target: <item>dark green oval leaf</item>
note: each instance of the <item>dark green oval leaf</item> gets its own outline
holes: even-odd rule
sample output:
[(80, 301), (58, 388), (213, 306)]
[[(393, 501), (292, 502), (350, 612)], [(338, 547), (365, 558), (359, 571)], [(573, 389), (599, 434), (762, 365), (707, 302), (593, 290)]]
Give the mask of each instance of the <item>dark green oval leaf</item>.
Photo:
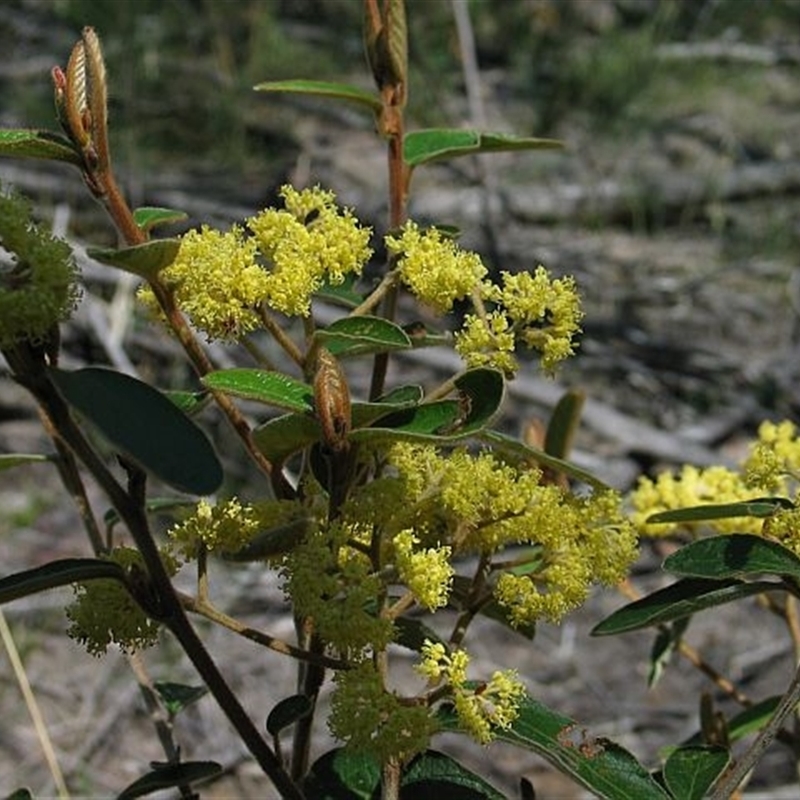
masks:
[(426, 129), (412, 132), (406, 134), (403, 141), (403, 156), (406, 163), (413, 167), (431, 161), (478, 153), (518, 150), (547, 149), (557, 149), (563, 147), (563, 143), (558, 140), (516, 136), (510, 134), (482, 133), (476, 130), (460, 129)]
[(43, 130), (27, 129), (0, 129), (0, 156), (5, 156), (17, 158), (35, 158), (60, 161), (66, 162), (80, 167), (83, 163), (81, 155), (67, 138), (57, 133)]
[(260, 452), (274, 464), (281, 464), (293, 454), (321, 440), (322, 434), (320, 425), (316, 418), (301, 414), (291, 413), (274, 418), (253, 430), (253, 439)]
[(364, 295), (354, 288), (357, 284), (357, 278), (352, 275), (347, 275), (341, 283), (333, 284), (329, 282), (325, 282), (321, 288), (314, 293), (315, 298), (323, 299), (340, 306), (351, 309), (357, 308), (364, 301)]
[(401, 327), (382, 318), (367, 316), (342, 317), (324, 329), (316, 330), (314, 338), (333, 354), (338, 357), (357, 356), (412, 348), (411, 340)]
[(465, 401), (462, 411), (457, 432), (461, 435), (473, 434), (487, 426), (494, 417), (502, 404), (505, 388), (505, 383), (502, 373), (496, 370), (485, 368), (477, 368), (468, 371), (454, 379), (454, 383)]
[(48, 456), (40, 454), (26, 454), (15, 453), (11, 454), (4, 454), (0, 455), (0, 471), (12, 468), (21, 465), (31, 463), (37, 463), (52, 460)]
[(222, 772), (222, 767), (219, 763), (208, 761), (196, 761), (171, 764), (163, 764), (153, 765), (152, 771), (133, 782), (118, 795), (117, 800), (131, 800), (161, 790), (188, 784), (214, 777)]
[[(562, 772), (590, 791), (596, 797), (611, 800), (670, 800), (670, 796), (658, 784), (641, 764), (625, 749), (608, 739), (595, 736), (574, 720), (551, 710), (532, 698), (526, 697), (521, 704), (519, 715), (509, 729), (495, 729), (496, 738), (538, 753)], [(455, 713), (450, 708), (444, 708), (436, 715), (445, 730), (460, 730)]]
[(544, 451), (550, 455), (563, 459), (568, 457), (571, 448), (580, 423), (580, 418), (585, 400), (585, 392), (570, 389), (560, 398), (553, 411), (547, 426), (544, 444)]
[(463, 437), (450, 433), (458, 429), (460, 420), (460, 408), (456, 401), (445, 400), (432, 403), (422, 404), (405, 410), (392, 412), (379, 420), (380, 424), (373, 427), (352, 430), (348, 438), (354, 441), (376, 442), (381, 441), (415, 441), (431, 443), (453, 441)]
[(787, 498), (761, 498), (733, 503), (702, 505), (660, 512), (648, 518), (646, 523), (679, 523), (709, 521), (741, 517), (751, 517), (764, 518), (772, 516), (780, 510), (793, 507), (792, 503)]
[(285, 698), (277, 703), (267, 717), (266, 724), (267, 732), (274, 737), (278, 735), (283, 729), (292, 725), (299, 720), (309, 715), (313, 708), (310, 698), (303, 694), (297, 694)]
[(403, 790), (419, 800), (433, 800), (437, 798), (447, 798), (447, 800), (504, 800), (504, 795), (478, 776), (447, 755), (434, 750), (427, 750), (414, 758), (403, 771), (401, 786)]
[(134, 274), (147, 280), (153, 279), (160, 271), (173, 263), (180, 249), (180, 240), (172, 238), (166, 238), (149, 241), (139, 245), (117, 249), (105, 248), (88, 248), (87, 253), (90, 257), (100, 262)]
[(196, 495), (207, 495), (216, 490), (222, 482), (223, 474), (219, 460), (204, 433), (163, 394), (152, 387), (130, 376), (107, 369), (87, 368), (72, 372), (53, 369), (48, 371), (52, 381), (70, 405), (95, 426), (113, 446), (123, 454), (173, 487)]
[(730, 762), (730, 754), (727, 749), (716, 746), (685, 746), (674, 750), (666, 761), (663, 771), (664, 781), (675, 800), (702, 800), (706, 793)]
[(415, 405), (423, 400), (424, 394), (422, 387), (418, 385), (406, 385), (392, 389), (380, 398), (378, 402), (384, 404)]
[(12, 791), (11, 793), (4, 798), (4, 800), (34, 800), (34, 796), (31, 792), (27, 787), (23, 787)]
[(306, 94), (324, 97), (330, 97), (356, 103), (366, 107), (375, 113), (380, 112), (382, 107), (380, 98), (374, 93), (349, 84), (314, 80), (285, 80), (259, 83), (254, 87), (254, 91)]
[(312, 387), (281, 372), (246, 368), (235, 368), (210, 373), (202, 378), (202, 384), (211, 389), (240, 397), (261, 402), (268, 405), (292, 411), (305, 412), (314, 412), (314, 395)]
[(664, 569), (678, 575), (708, 578), (738, 578), (762, 574), (771, 574), (800, 579), (800, 558), (790, 550), (776, 542), (749, 533), (713, 536), (690, 543), (668, 557), (664, 563)]
[(140, 207), (133, 211), (134, 222), (144, 231), (148, 232), (158, 225), (170, 224), (185, 221), (189, 217), (185, 212), (173, 209), (157, 207)]
[(477, 438), (491, 445), (504, 457), (522, 463), (535, 463), (541, 466), (566, 475), (573, 479), (581, 482), (600, 490), (609, 490), (609, 486), (584, 469), (568, 462), (550, 455), (543, 451), (525, 444), (514, 438), (493, 430), (482, 430)]
[(99, 559), (74, 558), (57, 560), (35, 568), (16, 573), (0, 579), (0, 604), (8, 602), (47, 590), (88, 580), (112, 578), (126, 584), (126, 572), (120, 565), (110, 561)]
[(731, 602), (766, 591), (781, 589), (780, 584), (772, 582), (758, 582), (746, 583), (734, 580), (713, 580), (698, 578), (688, 578), (677, 582), (623, 607), (598, 624), (590, 633), (594, 636), (618, 634), (681, 619), (702, 610)]
[(306, 796), (315, 800), (372, 800), (379, 795), (381, 779), (381, 769), (379, 763), (370, 755), (338, 748), (329, 751), (321, 756), (311, 767), (303, 783), (303, 790)]
[(156, 690), (170, 715), (174, 716), (182, 710), (196, 702), (208, 693), (208, 688), (202, 685), (193, 686), (169, 682), (154, 682), (153, 686)]

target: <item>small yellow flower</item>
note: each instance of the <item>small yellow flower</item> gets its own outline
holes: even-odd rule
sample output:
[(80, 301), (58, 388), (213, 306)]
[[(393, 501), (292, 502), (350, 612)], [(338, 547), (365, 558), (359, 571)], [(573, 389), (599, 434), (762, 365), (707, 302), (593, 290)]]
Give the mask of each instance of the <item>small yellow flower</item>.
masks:
[(478, 254), (460, 249), (452, 239), (445, 236), (435, 228), (422, 231), (414, 221), (407, 221), (398, 236), (386, 235), (385, 240), (388, 251), (398, 257), (398, 264), (401, 280), (419, 300), (441, 314), (448, 312), (456, 300), (466, 298), (479, 286), (487, 271)]
[(406, 530), (394, 536), (394, 544), (397, 568), (401, 578), (409, 588), (419, 603), (432, 611), (447, 604), (454, 571), (450, 561), (452, 548), (448, 546), (433, 548), (414, 550), (415, 545), (419, 544), (419, 540), (411, 530)]
[(235, 497), (212, 506), (207, 500), (200, 500), (193, 515), (171, 529), (169, 535), (187, 558), (196, 558), (198, 545), (202, 543), (207, 551), (218, 551), (235, 552), (243, 548), (260, 529), (259, 517), (251, 506), (243, 505)]
[(519, 365), (514, 355), (516, 344), (516, 338), (509, 319), (503, 311), (495, 310), (490, 312), (484, 317), (472, 314), (465, 315), (462, 329), (455, 334), (455, 349), (470, 368), (481, 367), (489, 367), (500, 370), (509, 377), (517, 372)]

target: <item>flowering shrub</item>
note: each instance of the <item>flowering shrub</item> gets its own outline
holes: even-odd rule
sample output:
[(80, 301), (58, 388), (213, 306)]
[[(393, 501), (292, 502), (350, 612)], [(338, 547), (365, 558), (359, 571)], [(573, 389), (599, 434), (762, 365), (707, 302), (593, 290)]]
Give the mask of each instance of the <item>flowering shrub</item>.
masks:
[[(57, 329), (80, 297), (70, 248), (31, 223), (29, 205), (10, 191), (0, 196), (0, 243), (16, 262), (0, 271), (0, 346), (15, 379), (30, 391), (47, 422), (62, 479), (78, 505), (95, 558), (69, 558), (0, 579), (0, 602), (60, 585), (75, 585), (68, 633), (99, 656), (113, 643), (128, 652), (156, 644), (163, 630), (176, 639), (251, 754), (283, 797), (399, 797), (402, 790), (468, 791), (470, 797), (500, 797), (488, 783), (430, 747), (438, 732), (458, 730), (485, 745), (499, 738), (539, 752), (599, 797), (699, 798), (727, 766), (728, 752), (718, 747), (676, 747), (660, 776), (653, 776), (626, 751), (606, 739), (573, 740), (578, 724), (536, 702), (513, 667), (486, 675), (470, 665), (469, 628), (479, 614), (529, 638), (539, 621), (559, 622), (586, 600), (592, 586), (621, 584), (637, 554), (637, 534), (673, 533), (677, 523), (697, 539), (680, 553), (696, 574), (702, 560), (691, 547), (710, 547), (720, 557), (706, 584), (683, 584), (683, 606), (652, 607), (661, 597), (644, 598), (597, 626), (598, 635), (675, 621), (718, 601), (715, 582), (769, 569), (751, 554), (774, 545), (768, 567), (783, 577), (780, 587), (796, 594), (800, 547), (794, 500), (784, 497), (797, 477), (800, 446), (793, 425), (765, 425), (743, 470), (685, 468), (679, 476), (642, 480), (629, 502), (567, 461), (563, 448), (538, 448), (492, 430), (506, 383), (519, 372), (518, 350), (532, 351), (547, 374), (575, 351), (582, 314), (575, 282), (539, 266), (492, 280), (479, 255), (462, 249), (451, 232), (406, 219), (406, 205), (414, 170), (432, 160), (488, 150), (554, 148), (554, 141), (457, 130), (403, 131), (407, 83), (404, 5), (400, 0), (365, 0), (367, 53), (378, 93), (336, 84), (299, 81), (260, 85), (261, 91), (313, 93), (354, 102), (372, 115), (388, 147), (390, 217), (382, 234), (365, 226), (326, 189), (282, 187), (280, 208), (268, 208), (224, 232), (204, 225), (176, 239), (151, 237), (154, 228), (181, 215), (169, 209), (130, 209), (115, 183), (106, 127), (106, 75), (98, 38), (86, 28), (65, 69), (52, 71), (62, 134), (7, 130), (0, 138), (0, 152), (60, 160), (76, 166), (119, 230), (125, 247), (90, 252), (99, 261), (140, 276), (139, 299), (151, 318), (177, 338), (201, 384), (263, 475), (263, 495), (251, 500), (225, 493), (221, 464), (203, 431), (190, 419), (199, 398), (189, 391), (168, 394), (109, 369), (60, 370)], [(298, 694), (277, 701), (266, 723), (272, 743), (257, 729), (204, 646), (188, 615), (200, 615), (298, 662)], [(207, 579), (218, 555), (277, 571), (296, 620), (297, 642), (283, 642), (227, 616), (213, 605)], [(438, 386), (387, 385), (387, 361), (400, 351), (443, 345), (456, 349), (464, 369)], [(184, 762), (170, 731), (161, 731), (168, 763), (154, 766), (125, 796), (174, 785), (190, 798), (189, 784), (220, 771), (214, 762)], [(170, 526), (165, 547), (155, 545), (147, 488), (154, 477), (192, 507)], [(328, 728), (343, 746), (310, 763), (309, 746), (320, 690), (329, 677), (333, 686)], [(442, 319), (460, 302), (468, 308), (457, 331), (417, 329), (398, 311), (401, 292)], [(98, 482), (125, 531), (104, 536), (86, 499), (85, 474)], [(724, 537), (701, 537), (698, 525), (759, 535), (735, 570), (726, 562)], [(200, 339), (241, 345), (254, 366), (217, 371)], [(412, 652), (419, 686), (400, 692), (393, 681), (397, 650)], [(382, 239), (388, 257), (376, 286), (359, 279)], [(236, 404), (241, 397), (278, 411), (254, 428)], [(372, 364), (368, 393), (351, 392), (349, 381), (358, 362)], [(89, 428), (98, 429), (117, 455), (124, 481), (95, 446)], [(171, 579), (180, 568), (197, 570), (196, 595), (177, 591)], [(561, 413), (551, 422), (552, 441), (565, 441), (576, 415)], [(449, 635), (423, 621), (443, 609), (456, 612)], [(340, 310), (337, 320), (322, 327), (314, 312), (322, 298)], [(264, 356), (253, 336), (270, 336), (278, 358)], [(294, 727), (293, 752), (284, 758), (279, 741)], [(754, 592), (741, 580), (737, 598)]]

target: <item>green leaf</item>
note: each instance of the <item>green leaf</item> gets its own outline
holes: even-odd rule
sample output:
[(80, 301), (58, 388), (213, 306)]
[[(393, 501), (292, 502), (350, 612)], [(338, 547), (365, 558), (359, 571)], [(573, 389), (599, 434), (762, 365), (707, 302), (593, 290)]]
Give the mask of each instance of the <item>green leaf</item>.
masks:
[[(670, 800), (669, 796), (629, 752), (609, 739), (594, 736), (576, 721), (552, 710), (530, 697), (526, 697), (520, 706), (519, 715), (509, 729), (495, 728), (496, 739), (516, 745), (537, 753), (554, 765), (559, 771), (569, 776), (597, 797), (612, 800)], [(440, 711), (437, 716), (445, 730), (460, 730), (455, 713), (449, 707)]]
[(557, 149), (564, 146), (559, 140), (517, 136), (509, 134), (483, 133), (476, 130), (458, 129), (426, 129), (412, 132), (406, 134), (403, 141), (403, 158), (408, 165), (414, 167), (431, 161), (478, 153), (520, 150), (545, 149)]
[(326, 328), (315, 331), (314, 338), (334, 355), (338, 357), (357, 356), (412, 348), (412, 342), (401, 327), (382, 318), (367, 316), (355, 316), (338, 319)]
[(563, 459), (568, 457), (571, 448), (580, 423), (580, 418), (586, 395), (582, 391), (569, 390), (560, 398), (553, 411), (548, 424), (544, 444), (544, 451), (550, 455)]
[(34, 796), (31, 792), (27, 787), (19, 788), (14, 790), (3, 799), (5, 800), (34, 800)]
[(776, 542), (749, 533), (713, 536), (690, 543), (668, 557), (664, 563), (664, 569), (678, 575), (718, 579), (743, 577), (761, 574), (771, 574), (800, 579), (800, 558), (790, 550)]
[(171, 390), (167, 390), (163, 394), (180, 409), (184, 414), (191, 415), (197, 413), (208, 405), (211, 399), (209, 393), (205, 391), (195, 392)]
[(661, 625), (653, 644), (650, 655), (650, 665), (647, 682), (648, 688), (653, 688), (660, 678), (682, 638), (691, 618), (687, 616), (676, 620), (671, 623)]
[(10, 454), (4, 454), (0, 455), (0, 471), (12, 468), (20, 465), (50, 461), (50, 457), (40, 454), (29, 454), (14, 453)]
[(465, 401), (466, 407), (462, 414), (457, 432), (461, 435), (473, 434), (481, 430), (488, 425), (495, 416), (502, 403), (505, 389), (505, 383), (502, 373), (494, 369), (482, 368), (468, 370), (453, 381)]
[(5, 156), (17, 158), (35, 158), (67, 162), (79, 167), (83, 164), (81, 155), (66, 137), (54, 132), (32, 129), (0, 129), (0, 156)]
[(293, 454), (312, 445), (323, 437), (319, 422), (315, 418), (302, 414), (291, 413), (274, 418), (254, 429), (253, 434), (254, 443), (262, 454), (274, 464), (281, 464)]
[(202, 378), (202, 383), (210, 389), (292, 411), (305, 412), (314, 412), (314, 392), (311, 386), (280, 372), (246, 368), (235, 368), (210, 373)]
[(380, 97), (374, 93), (349, 84), (314, 80), (286, 80), (259, 83), (254, 87), (254, 91), (306, 94), (343, 100), (356, 103), (366, 107), (374, 113), (380, 113), (382, 106)]
[(306, 517), (298, 517), (298, 518), (258, 533), (240, 550), (231, 552), (221, 551), (222, 558), (227, 561), (248, 563), (265, 559), (288, 553), (304, 540), (310, 526), (310, 519)]
[(266, 729), (271, 736), (276, 736), (284, 729), (292, 725), (299, 720), (309, 715), (313, 709), (311, 701), (307, 695), (301, 694), (296, 694), (283, 699), (276, 704), (269, 714), (266, 723)]
[(766, 591), (781, 589), (780, 585), (773, 582), (758, 582), (746, 583), (735, 580), (711, 580), (699, 578), (688, 578), (666, 587), (621, 608), (594, 627), (591, 632), (592, 636), (612, 635), (644, 628), (684, 618), (702, 610), (731, 602)]
[(764, 518), (772, 516), (780, 510), (795, 507), (787, 498), (761, 498), (733, 503), (702, 505), (660, 512), (649, 517), (646, 523), (679, 523), (709, 521), (741, 517), (749, 517)]
[(441, 797), (450, 800), (503, 800), (505, 796), (477, 775), (468, 770), (449, 756), (434, 750), (427, 750), (414, 758), (404, 770), (401, 780), (402, 796), (411, 795), (417, 800), (436, 800)]
[(738, 713), (728, 721), (728, 732), (731, 742), (736, 742), (763, 728), (772, 716), (782, 700), (782, 696), (773, 696), (751, 706)]
[(381, 778), (381, 769), (377, 761), (368, 754), (351, 752), (342, 748), (327, 751), (311, 767), (303, 783), (303, 790), (306, 796), (315, 800), (369, 800), (379, 797)]
[(216, 762), (206, 761), (195, 761), (172, 764), (153, 764), (152, 771), (141, 777), (129, 785), (118, 795), (117, 800), (131, 800), (161, 790), (188, 784), (214, 777), (222, 772), (222, 766)]
[(165, 238), (152, 240), (139, 245), (117, 249), (107, 248), (87, 248), (87, 254), (96, 261), (118, 268), (148, 280), (154, 278), (160, 271), (173, 263), (180, 249), (180, 240), (173, 238)]
[(72, 372), (54, 369), (47, 370), (51, 379), (68, 403), (97, 428), (109, 442), (123, 454), (173, 487), (196, 495), (206, 495), (215, 491), (222, 482), (223, 474), (219, 460), (204, 433), (163, 394), (154, 388), (130, 376), (107, 369), (87, 368)]
[(183, 211), (166, 208), (156, 207), (141, 207), (134, 210), (133, 215), (134, 221), (142, 231), (148, 232), (159, 225), (171, 224), (184, 221), (188, 219), (188, 215)]
[(357, 278), (351, 274), (346, 276), (342, 282), (334, 284), (328, 282), (324, 283), (322, 287), (314, 293), (314, 297), (325, 300), (340, 306), (351, 309), (357, 308), (364, 301), (364, 295), (355, 289), (357, 282)]
[(423, 399), (424, 395), (422, 387), (418, 385), (404, 385), (391, 390), (381, 397), (378, 402), (382, 404), (411, 405), (416, 405)]
[(405, 410), (392, 412), (379, 420), (380, 424), (373, 427), (352, 430), (348, 438), (352, 441), (362, 441), (371, 442), (394, 441), (441, 442), (454, 441), (462, 437), (458, 435), (448, 435), (450, 431), (457, 430), (460, 418), (459, 404), (455, 401), (444, 400), (432, 403), (422, 404)]
[(118, 564), (106, 560), (82, 558), (55, 560), (39, 567), (16, 573), (0, 579), (0, 605), (8, 602), (47, 590), (89, 580), (111, 578), (127, 584), (125, 570)]
[(727, 749), (716, 746), (685, 746), (672, 751), (664, 766), (663, 775), (665, 783), (675, 800), (702, 800), (706, 793), (730, 762), (730, 754)]
[(166, 708), (167, 712), (173, 717), (185, 708), (196, 702), (208, 693), (208, 688), (202, 685), (193, 686), (170, 682), (154, 682), (154, 686)]
[(479, 434), (478, 439), (491, 445), (504, 457), (523, 463), (530, 463), (535, 462), (540, 465), (565, 474), (571, 478), (600, 490), (609, 490), (609, 486), (584, 469), (548, 454), (542, 450), (525, 444), (514, 438), (493, 430), (484, 430)]
[(426, 640), (436, 643), (445, 643), (443, 639), (432, 629), (424, 623), (421, 619), (402, 616), (394, 620), (394, 625), (396, 632), (394, 642), (415, 652), (421, 652), (423, 646)]

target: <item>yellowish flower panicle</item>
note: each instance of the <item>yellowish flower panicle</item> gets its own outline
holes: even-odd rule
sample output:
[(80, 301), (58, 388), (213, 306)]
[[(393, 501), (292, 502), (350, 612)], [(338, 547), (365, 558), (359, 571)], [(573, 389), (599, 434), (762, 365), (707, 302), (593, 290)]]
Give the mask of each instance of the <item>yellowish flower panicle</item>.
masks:
[[(203, 226), (199, 231), (191, 230), (182, 237), (180, 249), (176, 260), (161, 272), (161, 277), (173, 291), (177, 304), (196, 328), (204, 332), (209, 340), (235, 341), (260, 326), (257, 310), (268, 288), (266, 273), (256, 261), (256, 246), (254, 241), (246, 237), (241, 227), (235, 226), (225, 233)], [(153, 312), (158, 306), (149, 287), (141, 287), (138, 298)]]
[(514, 670), (496, 671), (487, 683), (468, 682), (467, 671), (470, 659), (464, 649), (448, 653), (444, 645), (426, 640), (421, 651), (421, 659), (416, 668), (434, 687), (443, 684), (449, 689), (460, 725), (465, 731), (482, 744), (487, 744), (493, 740), (497, 728), (507, 729), (518, 716), (520, 704), (527, 691)]
[[(75, 585), (76, 597), (66, 610), (67, 617), (71, 623), (67, 632), (70, 637), (84, 644), (90, 654), (98, 656), (103, 655), (111, 644), (116, 644), (124, 650), (130, 652), (152, 646), (157, 642), (160, 624), (148, 616), (119, 581), (112, 579), (98, 579)], [(119, 547), (110, 553), (107, 557), (127, 570), (144, 570), (144, 562), (138, 551), (129, 547)], [(178, 568), (178, 561), (163, 551), (162, 558), (169, 573), (173, 576)]]
[(202, 543), (207, 551), (235, 552), (242, 549), (260, 529), (261, 523), (258, 515), (250, 505), (242, 505), (238, 499), (232, 498), (212, 506), (207, 500), (201, 500), (192, 516), (172, 528), (169, 532), (170, 537), (185, 557), (191, 559), (197, 556), (198, 545)]
[(788, 494), (788, 478), (792, 478), (796, 484), (800, 479), (800, 442), (796, 425), (787, 419), (779, 423), (764, 420), (759, 427), (758, 439), (751, 447), (750, 453), (743, 466), (746, 483), (750, 486), (773, 494)]
[(0, 192), (0, 255), (4, 250), (14, 257), (14, 264), (6, 264), (0, 257), (0, 347), (9, 347), (22, 340), (38, 342), (45, 338), (52, 327), (67, 318), (74, 308), (80, 296), (77, 280), (78, 273), (70, 247), (64, 242), (51, 236), (31, 221), (31, 210), (27, 200), (12, 192)]
[(397, 257), (401, 280), (419, 300), (441, 315), (451, 310), (455, 301), (469, 296), (480, 284), (487, 272), (478, 254), (460, 249), (454, 241), (435, 228), (422, 231), (414, 221), (407, 221), (399, 235), (386, 235), (385, 240), (388, 251)]
[(419, 540), (411, 530), (404, 530), (394, 537), (394, 544), (396, 564), (401, 580), (406, 584), (419, 603), (432, 611), (447, 604), (454, 573), (454, 569), (450, 563), (452, 548), (448, 546), (415, 550), (415, 545), (419, 544)]
[(370, 661), (364, 661), (353, 669), (340, 672), (334, 677), (335, 687), (331, 700), (331, 713), (328, 721), (331, 732), (337, 738), (345, 742), (347, 747), (353, 751), (370, 754), (383, 764), (394, 758), (404, 763), (429, 746), (431, 736), (438, 730), (438, 724), (426, 706), (404, 703), (395, 695), (384, 688), (381, 678)]
[(318, 187), (300, 191), (285, 185), (280, 191), (286, 210), (268, 209), (248, 220), (248, 227), (253, 233), (261, 255), (265, 262), (267, 289), (262, 299), (272, 308), (287, 315), (309, 316), (311, 297), (327, 281), (334, 285), (342, 283), (348, 274), (358, 275), (372, 254), (369, 244), (371, 229), (361, 226), (349, 210), (335, 206), (335, 195)]
[(465, 315), (464, 322), (460, 331), (455, 333), (455, 348), (469, 368), (486, 367), (498, 369), (508, 376), (513, 376), (520, 366), (514, 355), (516, 340), (509, 318), (503, 311), (493, 310), (487, 314), (485, 318), (472, 314)]
[[(779, 542), (779, 543), (793, 551), (796, 555), (800, 556), (800, 508), (783, 509), (763, 522), (763, 531), (764, 535)], [(796, 504), (799, 498), (795, 498)]]

